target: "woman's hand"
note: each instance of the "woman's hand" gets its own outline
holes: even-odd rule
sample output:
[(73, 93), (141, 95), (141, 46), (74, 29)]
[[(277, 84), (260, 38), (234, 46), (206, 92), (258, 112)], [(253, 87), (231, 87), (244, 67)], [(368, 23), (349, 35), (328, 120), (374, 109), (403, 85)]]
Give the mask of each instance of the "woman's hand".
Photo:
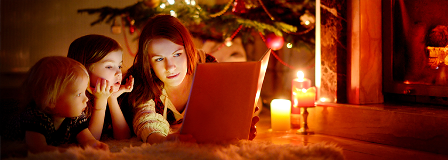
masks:
[(126, 84), (120, 86), (119, 90), (117, 92), (113, 93), (112, 93), (111, 97), (116, 98), (123, 94), (125, 92), (131, 92), (133, 89), (134, 83), (134, 79), (132, 75), (126, 80)]
[[(249, 140), (253, 140), (256, 136), (257, 132), (256, 125), (260, 119), (259, 116), (254, 116), (252, 119), (252, 120), (249, 136)], [(258, 111), (259, 109), (258, 105), (255, 109), (255, 112), (254, 113)]]

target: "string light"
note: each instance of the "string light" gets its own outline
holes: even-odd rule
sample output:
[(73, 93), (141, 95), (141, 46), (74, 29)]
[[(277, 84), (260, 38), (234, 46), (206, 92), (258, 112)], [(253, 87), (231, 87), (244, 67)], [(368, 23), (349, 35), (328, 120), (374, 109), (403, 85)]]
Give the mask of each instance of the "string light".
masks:
[(228, 47), (232, 46), (233, 42), (232, 44), (232, 39), (230, 38), (226, 38), (225, 41), (225, 45)]
[[(187, 17), (190, 21), (192, 17), (194, 22), (188, 25), (195, 26), (197, 22), (201, 22), (199, 25), (203, 25), (204, 19), (215, 21), (216, 17), (226, 14), (228, 10), (238, 2), (246, 2), (246, 9), (253, 8), (251, 9), (262, 7), (261, 11), (267, 14), (272, 21), (277, 19), (269, 11), (277, 12), (277, 10), (272, 10), (268, 8), (272, 6), (265, 5), (263, 0), (224, 0), (228, 2), (224, 7), (220, 6), (221, 10), (218, 12), (213, 8), (214, 13), (210, 13), (206, 10), (201, 9), (201, 5), (197, 4), (196, 0), (185, 0), (181, 1), (177, 0), (146, 0), (142, 1), (140, 0), (137, 2), (158, 2), (160, 9), (155, 9), (155, 13), (168, 13), (174, 17), (178, 16), (176, 11), (179, 9), (183, 11), (178, 14), (189, 14), (180, 18)], [(285, 32), (282, 34), (290, 34), (294, 36), (305, 34), (311, 32), (315, 27), (315, 16), (308, 11), (300, 17), (300, 24), (308, 30), (302, 31), (297, 31), (297, 27), (292, 25), (273, 22), (275, 24), (265, 23), (258, 24), (258, 19), (253, 20), (249, 19), (243, 20), (233, 13), (229, 14), (229, 17), (224, 17), (231, 19), (235, 18), (239, 27), (230, 38), (230, 41), (224, 41), (216, 51), (226, 46), (232, 46), (232, 40), (237, 32), (238, 34), (243, 25), (248, 29), (243, 31), (244, 32), (259, 28), (265, 28), (264, 30), (272, 31), (276, 33), (280, 31)], [(105, 8), (93, 9), (84, 9), (78, 10), (78, 12), (101, 13), (101, 15), (106, 15), (115, 16), (123, 14), (124, 15), (133, 15), (129, 13), (136, 13), (135, 17), (141, 17), (137, 14), (146, 14), (138, 7), (130, 9), (128, 8), (121, 8), (111, 11)], [(289, 39), (290, 43), (287, 42), (286, 47), (290, 49), (297, 47), (294, 41)], [(217, 33), (224, 32), (223, 35), (228, 35), (229, 30), (223, 29), (217, 26), (216, 29)], [(100, 16), (99, 19), (91, 24), (96, 24), (105, 20), (105, 17)], [(141, 22), (145, 20), (145, 19), (138, 18), (134, 20)], [(200, 34), (210, 35), (215, 33), (204, 33), (197, 31)], [(122, 25), (136, 28), (134, 27), (129, 20), (129, 25)], [(276, 59), (282, 62), (278, 56), (273, 53)], [(245, 38), (246, 33), (241, 33), (242, 38)], [(302, 10), (293, 10), (293, 12), (302, 12)], [(292, 67), (287, 63), (283, 64), (288, 67)], [(210, 25), (204, 24), (206, 28)], [(185, 8), (188, 12), (183, 12)], [(249, 14), (253, 10), (248, 10)], [(130, 55), (135, 55), (131, 51)], [(307, 68), (311, 68), (315, 65), (307, 67)], [(217, 18), (218, 22), (221, 18)], [(256, 26), (252, 24), (256, 22)], [(192, 7), (188, 5), (195, 5)], [(137, 28), (134, 30), (138, 32)], [(283, 1), (278, 3), (284, 3)], [(277, 0), (276, 2), (273, 4), (277, 4)], [(145, 3), (143, 4), (147, 5), (149, 4)], [(146, 7), (142, 8), (146, 10)], [(304, 41), (303, 39), (298, 41)], [(448, 62), (448, 57), (446, 61)]]
[(176, 17), (177, 17), (177, 15), (175, 11), (173, 10), (171, 10), (170, 13), (171, 16)]
[(275, 19), (268, 11), (267, 9), (261, 0), (258, 0), (258, 1), (261, 5), (264, 10), (268, 15), (273, 22)]
[[(227, 45), (226, 44), (227, 40), (230, 40), (230, 43), (232, 43), (231, 41), (237, 34), (242, 28), (244, 26), (240, 25), (236, 31), (229, 37), (225, 39), (224, 43), (221, 45), (215, 50), (211, 52), (209, 53), (211, 53), (215, 52), (219, 50), (223, 47)], [(232, 44), (230, 44), (231, 47)]]
[(233, 2), (233, 0), (232, 0), (228, 2), (224, 8), (224, 9), (219, 12), (212, 14), (210, 14), (210, 18), (211, 16), (212, 18), (220, 16), (226, 12), (229, 8)]

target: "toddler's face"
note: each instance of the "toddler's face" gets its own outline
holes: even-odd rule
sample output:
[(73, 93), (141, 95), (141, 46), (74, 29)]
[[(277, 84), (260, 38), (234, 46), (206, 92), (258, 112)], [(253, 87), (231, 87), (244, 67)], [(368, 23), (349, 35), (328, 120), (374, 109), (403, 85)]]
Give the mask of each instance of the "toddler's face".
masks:
[(76, 117), (80, 115), (81, 115), (82, 111), (86, 108), (88, 99), (86, 95), (86, 90), (89, 83), (87, 75), (84, 76), (79, 78), (78, 78), (74, 81), (68, 84), (56, 101), (55, 106), (53, 110), (56, 116), (65, 117)]
[(150, 62), (153, 69), (157, 77), (167, 86), (177, 86), (181, 84), (186, 76), (187, 70), (187, 56), (184, 47), (180, 45), (174, 43), (164, 38), (158, 39), (153, 39), (149, 44), (148, 50), (150, 58)]
[(109, 86), (113, 86), (113, 88), (114, 92), (118, 91), (120, 87), (122, 80), (122, 70), (121, 72), (122, 64), (122, 58), (123, 52), (121, 51), (112, 51), (101, 60), (93, 64), (90, 68), (90, 83), (91, 87), (95, 87), (98, 79), (105, 79), (109, 82)]

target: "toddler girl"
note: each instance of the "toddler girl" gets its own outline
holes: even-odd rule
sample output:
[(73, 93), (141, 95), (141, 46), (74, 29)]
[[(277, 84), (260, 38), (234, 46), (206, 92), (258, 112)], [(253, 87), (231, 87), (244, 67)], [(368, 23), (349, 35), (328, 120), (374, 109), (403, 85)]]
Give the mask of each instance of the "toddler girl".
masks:
[(55, 147), (60, 145), (77, 142), (83, 146), (90, 146), (100, 149), (108, 150), (108, 146), (94, 138), (88, 128), (87, 118), (83, 111), (86, 107), (88, 99), (85, 94), (89, 81), (89, 76), (84, 66), (76, 61), (65, 57), (56, 56), (52, 57), (46, 57), (37, 62), (29, 71), (23, 86), (25, 91), (25, 100), (27, 107), (22, 116), (21, 122), (21, 126), (25, 133), (25, 141), (30, 151), (34, 153), (57, 150), (64, 152), (65, 148)]
[(121, 85), (122, 81), (122, 56), (123, 54), (121, 46), (114, 40), (106, 36), (90, 34), (90, 35), (83, 36), (73, 41), (70, 46), (67, 57), (74, 59), (84, 65), (87, 69), (90, 76), (90, 81), (88, 89), (89, 93), (88, 94), (89, 100), (87, 113), (91, 115), (89, 125), (90, 130), (96, 139), (100, 139), (103, 129), (107, 129), (111, 123), (113, 138), (120, 139), (130, 138), (130, 130), (117, 99), (122, 93), (132, 91), (134, 81), (132, 76), (128, 78), (125, 85)]

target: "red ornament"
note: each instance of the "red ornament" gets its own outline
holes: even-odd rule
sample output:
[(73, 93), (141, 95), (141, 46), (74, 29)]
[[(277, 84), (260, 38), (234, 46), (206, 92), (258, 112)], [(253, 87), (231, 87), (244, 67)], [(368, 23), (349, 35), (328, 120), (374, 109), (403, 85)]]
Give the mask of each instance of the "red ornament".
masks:
[(126, 18), (129, 24), (129, 31), (132, 35), (135, 31), (136, 29), (136, 26), (133, 24), (135, 24), (135, 20), (131, 19), (131, 17), (127, 16)]
[(131, 25), (129, 28), (129, 31), (132, 35), (135, 31), (136, 27), (135, 25)]
[(282, 48), (284, 44), (284, 40), (282, 36), (277, 36), (277, 35), (273, 33), (269, 33), (268, 35), (267, 33), (266, 39), (266, 43), (267, 47), (272, 49), (274, 50), (278, 50)]
[(242, 13), (246, 13), (247, 11), (246, 9), (244, 0), (235, 0), (233, 6), (232, 12), (235, 13), (241, 14)]

